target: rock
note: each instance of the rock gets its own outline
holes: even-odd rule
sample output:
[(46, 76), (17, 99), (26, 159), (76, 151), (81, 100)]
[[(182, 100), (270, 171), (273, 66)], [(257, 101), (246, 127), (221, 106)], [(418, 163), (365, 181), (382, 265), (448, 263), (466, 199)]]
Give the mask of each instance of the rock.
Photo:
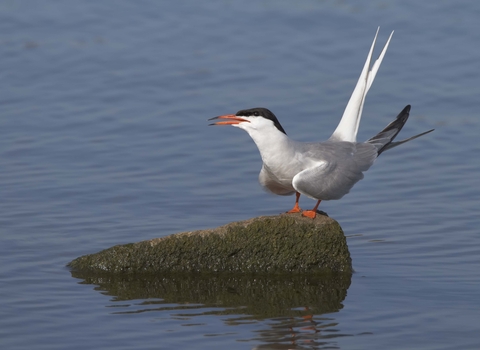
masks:
[(161, 272), (166, 273), (189, 272), (215, 273), (219, 272), (242, 273), (281, 273), (290, 272), (299, 273), (352, 272), (352, 264), (345, 237), (339, 224), (327, 216), (319, 215), (314, 219), (305, 218), (298, 214), (282, 214), (277, 216), (260, 217), (233, 223), (213, 229), (194, 231), (175, 234), (164, 237), (136, 243), (115, 246), (97, 253), (80, 257), (69, 263), (69, 267), (77, 271), (118, 273)]

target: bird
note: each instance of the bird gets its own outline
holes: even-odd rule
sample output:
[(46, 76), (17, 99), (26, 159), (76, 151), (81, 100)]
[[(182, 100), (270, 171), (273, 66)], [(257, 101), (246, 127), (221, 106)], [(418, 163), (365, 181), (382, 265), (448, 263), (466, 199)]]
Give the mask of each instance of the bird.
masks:
[[(392, 31), (377, 60), (372, 65), (372, 56), (379, 31), (378, 28), (360, 76), (337, 127), (329, 139), (321, 142), (298, 142), (288, 136), (276, 116), (269, 109), (261, 107), (240, 110), (236, 113), (218, 116), (207, 120), (218, 120), (209, 125), (228, 125), (245, 130), (254, 141), (258, 149), (263, 163), (259, 176), (259, 181), (262, 187), (271, 193), (284, 196), (295, 194), (295, 205), (286, 213), (300, 213), (304, 216), (314, 219), (321, 201), (338, 200), (350, 191), (354, 185), (364, 177), (364, 173), (372, 166), (378, 156), (388, 150), (434, 131), (432, 129), (400, 141), (394, 140), (409, 118), (411, 106), (407, 105), (382, 131), (364, 142), (357, 142), (356, 138), (366, 96), (384, 57), (393, 34)], [(299, 199), (302, 194), (317, 201), (312, 210), (302, 210), (299, 205)]]

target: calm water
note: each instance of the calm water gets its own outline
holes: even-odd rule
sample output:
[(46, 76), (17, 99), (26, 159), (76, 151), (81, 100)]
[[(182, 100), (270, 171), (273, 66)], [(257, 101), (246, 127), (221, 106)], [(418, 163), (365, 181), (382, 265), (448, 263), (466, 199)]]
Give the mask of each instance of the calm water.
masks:
[[(47, 1), (4, 1), (0, 3), (0, 343), (1, 349), (163, 349), (182, 348), (215, 349), (480, 349), (480, 199), (480, 103), (480, 2), (476, 1), (373, 1), (364, 6), (352, 1), (102, 1)], [(302, 276), (281, 278), (228, 276), (205, 280), (194, 277), (162, 276), (130, 278), (74, 275), (64, 266), (74, 258), (115, 245), (282, 212), (292, 207), (293, 199), (264, 194), (256, 181), (261, 162), (255, 146), (246, 133), (236, 129), (207, 127), (206, 118), (260, 105), (275, 112), (292, 139), (312, 141), (328, 138), (336, 126), (355, 84), (377, 26), (381, 25), (379, 42), (382, 46), (391, 30), (396, 30), (389, 50), (367, 100), (358, 139), (366, 139), (384, 127), (407, 104), (413, 104), (411, 117), (402, 134), (407, 136), (435, 127), (436, 132), (382, 155), (363, 180), (342, 201), (322, 203), (320, 208), (339, 221), (347, 236), (356, 272), (352, 277), (321, 281)], [(306, 198), (300, 203), (307, 208), (314, 203)]]

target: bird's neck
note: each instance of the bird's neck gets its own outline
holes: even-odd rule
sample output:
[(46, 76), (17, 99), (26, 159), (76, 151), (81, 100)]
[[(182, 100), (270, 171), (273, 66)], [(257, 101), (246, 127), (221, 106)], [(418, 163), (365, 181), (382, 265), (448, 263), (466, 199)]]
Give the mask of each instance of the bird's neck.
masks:
[(263, 163), (269, 166), (275, 165), (274, 163), (282, 162), (294, 156), (295, 149), (291, 145), (295, 142), (286, 135), (275, 128), (272, 128), (271, 130), (259, 132), (256, 130), (249, 130), (248, 132), (259, 150)]

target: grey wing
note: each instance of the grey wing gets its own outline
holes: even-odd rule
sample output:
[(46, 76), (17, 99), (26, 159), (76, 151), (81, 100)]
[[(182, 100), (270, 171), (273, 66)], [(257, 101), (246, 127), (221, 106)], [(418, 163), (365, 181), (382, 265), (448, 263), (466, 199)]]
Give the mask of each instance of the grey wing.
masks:
[[(330, 157), (326, 157), (326, 160), (320, 161), (315, 165), (300, 172), (293, 178), (292, 183), (293, 187), (299, 192), (309, 197), (319, 200), (328, 200), (339, 199), (349, 192), (354, 185), (364, 177), (363, 172), (367, 170), (373, 163), (377, 155), (374, 147), (370, 145), (360, 144), (350, 144), (352, 148), (347, 152), (332, 152)], [(336, 147), (341, 146), (337, 144)]]
[(339, 199), (341, 198), (350, 191), (354, 184), (363, 178), (363, 173), (359, 172), (353, 172), (350, 174), (337, 172), (332, 164), (324, 163), (318, 165), (318, 166), (306, 169), (296, 175), (293, 179), (292, 183), (295, 190), (311, 198), (319, 200), (328, 200)]

